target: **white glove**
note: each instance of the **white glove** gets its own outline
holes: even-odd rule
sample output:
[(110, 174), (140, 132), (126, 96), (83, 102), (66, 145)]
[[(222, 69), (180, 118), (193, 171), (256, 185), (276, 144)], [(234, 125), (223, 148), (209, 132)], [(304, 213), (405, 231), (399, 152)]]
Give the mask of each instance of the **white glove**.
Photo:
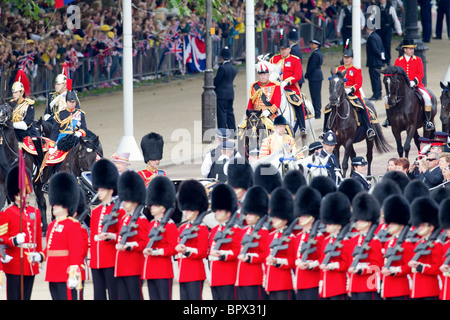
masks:
[(77, 137), (81, 137), (82, 135), (83, 134), (79, 131), (76, 131), (74, 135)]
[(23, 130), (27, 130), (28, 128), (27, 124), (23, 121), (13, 122), (13, 127), (16, 129)]
[(153, 251), (152, 249), (151, 255), (154, 256), (160, 256), (164, 254), (164, 249), (154, 249)]
[(385, 52), (381, 52), (381, 58), (382, 60), (386, 60), (385, 57)]
[(48, 152), (49, 152), (50, 156), (51, 155), (57, 150), (56, 146), (55, 148), (50, 148)]
[(12, 256), (6, 254), (6, 256), (5, 257), (0, 259), (3, 264), (9, 263), (13, 258)]
[(69, 289), (73, 289), (77, 287), (79, 282), (79, 280), (77, 279), (69, 278), (67, 281), (67, 286)]
[(265, 110), (262, 112), (262, 116), (267, 117), (269, 117), (271, 113), (269, 110)]
[(414, 81), (410, 81), (410, 87), (412, 88), (416, 86), (416, 83)]
[(45, 121), (46, 121), (52, 116), (49, 114), (45, 114), (43, 118), (44, 120)]
[(18, 234), (17, 234), (14, 239), (14, 241), (18, 247), (21, 243), (22, 245), (25, 241), (25, 233), (23, 232)]
[(350, 88), (345, 88), (345, 91), (348, 96), (352, 91), (352, 89)]
[(281, 82), (280, 86), (283, 90), (285, 86), (288, 85), (288, 82), (285, 80)]
[(28, 253), (28, 261), (32, 263), (34, 262), (38, 263), (42, 261), (42, 255), (37, 252), (30, 252), (32, 253)]

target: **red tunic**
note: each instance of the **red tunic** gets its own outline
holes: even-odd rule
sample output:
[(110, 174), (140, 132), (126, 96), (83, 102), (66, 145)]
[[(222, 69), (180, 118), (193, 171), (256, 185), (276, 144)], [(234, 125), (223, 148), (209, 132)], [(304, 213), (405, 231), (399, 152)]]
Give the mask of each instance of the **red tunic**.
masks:
[[(97, 235), (101, 233), (103, 229), (102, 223), (106, 215), (110, 214), (114, 204), (114, 202), (106, 206), (102, 204), (93, 209), (91, 213), (90, 228), (91, 233), (90, 236), (91, 253), (90, 266), (93, 269), (107, 268), (114, 267), (116, 254), (116, 240), (111, 240), (105, 241), (97, 239)], [(119, 222), (125, 214), (125, 210), (120, 209), (117, 223), (109, 227), (108, 232), (119, 234)]]
[[(269, 81), (265, 86), (260, 81), (253, 83), (250, 89), (249, 100), (247, 108), (249, 110), (255, 110), (257, 111), (269, 109), (274, 115), (280, 106), (281, 100), (281, 92), (279, 84)], [(262, 99), (262, 92), (270, 103), (270, 105), (265, 104)]]
[(85, 236), (82, 228), (79, 222), (75, 219), (71, 217), (65, 217), (61, 219), (58, 218), (54, 220), (49, 224), (48, 229), (47, 245), (44, 251), (46, 258), (46, 272), (45, 281), (52, 282), (66, 282), (68, 278), (68, 267), (70, 266), (77, 265), (82, 273), (85, 267), (83, 261), (85, 253)]
[(354, 88), (354, 90), (353, 94), (362, 100), (360, 89), (362, 86), (363, 81), (361, 69), (358, 68), (352, 65), (346, 68), (344, 64), (340, 66), (335, 69), (335, 73), (340, 70), (342, 72), (346, 70), (345, 79), (347, 79), (346, 83), (345, 81), (345, 87), (348, 88)]
[(301, 80), (302, 74), (302, 67), (300, 58), (296, 57), (297, 56), (290, 55), (284, 59), (281, 56), (280, 54), (274, 56), (269, 60), (273, 64), (281, 64), (281, 81), (287, 81), (288, 83), (285, 88), (294, 91), (298, 94), (300, 94), (300, 88), (297, 83)]
[[(149, 227), (149, 223), (146, 217), (142, 213), (136, 222), (138, 226), (137, 229), (137, 234), (132, 236), (127, 239), (127, 242), (137, 242), (138, 246), (135, 246), (130, 250), (121, 251), (117, 250), (115, 264), (115, 277), (130, 276), (141, 276), (144, 262), (144, 257), (142, 252), (145, 248), (148, 242)], [(122, 238), (119, 234), (123, 225), (129, 225), (131, 219), (131, 215), (125, 214), (119, 222), (119, 233), (117, 233), (117, 243), (121, 242)]]
[[(442, 274), (441, 272), (440, 277), (442, 281), (442, 287), (440, 293), (440, 300), (450, 300), (450, 274)], [(445, 255), (446, 253), (450, 248), (450, 239), (449, 239), (443, 244), (442, 249), (442, 251), (443, 257), (441, 266), (445, 261), (446, 259)]]
[[(237, 267), (236, 286), (244, 286), (263, 285), (263, 265), (269, 253), (269, 242), (268, 244), (269, 231), (266, 229), (260, 229), (258, 233), (260, 237), (259, 240), (255, 239), (254, 242), (258, 241), (258, 246), (253, 248), (249, 248), (247, 252), (250, 257), (249, 261), (243, 262), (240, 259)], [(241, 233), (241, 242), (245, 234), (251, 234), (253, 227), (248, 225)]]
[(423, 63), (421, 58), (414, 55), (407, 61), (404, 55), (402, 56), (397, 58), (394, 64), (394, 66), (398, 66), (403, 68), (406, 72), (410, 81), (416, 81), (419, 88), (425, 89), (425, 87), (422, 82), (424, 75)]
[[(13, 243), (13, 239), (20, 231), (20, 210), (14, 203), (4, 211), (0, 213), (0, 243), (7, 245), (5, 252), (13, 258), (10, 262), (3, 265), (3, 271), (8, 274), (20, 275), (21, 264), (20, 261), (20, 246), (16, 247)], [(23, 262), (23, 275), (28, 276), (39, 274), (39, 264), (35, 263), (31, 264), (27, 258), (27, 253), (35, 252), (42, 253), (42, 239), (41, 216), (39, 210), (28, 205), (23, 212), (22, 221), (22, 230), (25, 234), (25, 241), (23, 245)]]
[[(169, 220), (164, 227), (165, 231), (161, 233), (162, 239), (154, 242), (153, 249), (163, 249), (163, 255), (153, 256), (150, 255), (145, 257), (142, 276), (142, 279), (172, 279), (174, 276), (172, 262), (172, 256), (176, 254), (175, 247), (177, 243), (178, 230), (175, 224), (172, 220)], [(149, 233), (152, 228), (158, 227), (159, 221), (152, 220), (149, 225)]]
[[(317, 266), (310, 269), (301, 269), (297, 266), (295, 270), (295, 277), (296, 281), (295, 283), (296, 289), (305, 289), (314, 288), (319, 286), (320, 276), (320, 270), (319, 265), (317, 262)], [(301, 231), (296, 237), (296, 261), (301, 261), (302, 258), (301, 249), (302, 244), (307, 242), (309, 240), (310, 232), (305, 232)], [(312, 262), (316, 261), (318, 262), (322, 251), (322, 246), (324, 239), (323, 234), (317, 234), (315, 238), (317, 242), (313, 247), (316, 247), (316, 250), (312, 253), (308, 255), (308, 261)]]
[[(207, 257), (209, 232), (207, 226), (200, 223), (197, 237), (187, 240), (185, 244), (186, 247), (192, 248), (196, 249), (196, 252), (192, 252), (187, 256), (182, 255), (184, 254), (179, 253), (178, 256), (179, 282), (187, 282), (204, 280), (206, 279), (206, 275), (203, 262), (203, 259)], [(185, 228), (190, 228), (192, 223), (187, 223), (182, 225), (179, 229), (179, 236)], [(178, 243), (180, 242), (180, 238), (178, 236)]]
[(162, 170), (154, 169), (156, 170), (150, 170), (147, 168), (145, 169), (137, 172), (144, 180), (146, 188), (147, 187), (154, 176), (159, 175), (166, 175), (166, 173)]
[[(225, 256), (225, 260), (215, 260), (216, 257), (210, 256), (209, 258), (211, 277), (211, 281), (210, 286), (234, 285), (236, 281), (237, 267), (238, 262), (237, 257), (239, 255), (240, 249), (241, 230), (237, 227), (231, 228), (232, 235), (227, 235), (226, 238), (232, 238), (231, 242), (222, 244), (219, 250), (227, 252)], [(223, 225), (216, 225), (211, 231), (209, 239), (209, 253), (213, 250), (216, 244), (214, 238), (218, 230), (223, 231), (226, 227)]]

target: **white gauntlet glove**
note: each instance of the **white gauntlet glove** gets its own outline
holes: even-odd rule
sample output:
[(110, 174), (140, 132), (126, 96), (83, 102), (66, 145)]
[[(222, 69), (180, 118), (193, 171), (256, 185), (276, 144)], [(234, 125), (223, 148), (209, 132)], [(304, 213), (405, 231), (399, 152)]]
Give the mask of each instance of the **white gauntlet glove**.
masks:
[(23, 121), (13, 122), (13, 127), (16, 129), (23, 130), (27, 130), (28, 128), (27, 124)]
[(271, 113), (269, 110), (265, 110), (262, 112), (262, 116), (267, 117), (268, 117), (272, 114)]

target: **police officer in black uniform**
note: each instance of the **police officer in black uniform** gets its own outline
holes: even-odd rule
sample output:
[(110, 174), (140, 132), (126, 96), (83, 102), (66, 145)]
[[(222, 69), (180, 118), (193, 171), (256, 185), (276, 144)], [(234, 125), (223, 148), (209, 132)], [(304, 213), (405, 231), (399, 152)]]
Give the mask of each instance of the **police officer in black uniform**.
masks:
[[(297, 29), (293, 29), (289, 32), (288, 37), (289, 42), (291, 49), (291, 50), (290, 54), (298, 57), (299, 58), (301, 63), (303, 62), (303, 59), (301, 50), (298, 43), (299, 41), (299, 35)], [(305, 82), (305, 78), (303, 75), (303, 68), (302, 71), (302, 75), (300, 81), (297, 81), (301, 89), (304, 82)]]
[(338, 183), (336, 178), (341, 176), (339, 163), (336, 157), (333, 152), (336, 144), (337, 144), (336, 137), (335, 133), (330, 130), (325, 133), (323, 139), (323, 148), (320, 153), (320, 158), (324, 159), (329, 156), (327, 163), (330, 166), (326, 169), (329, 171), (330, 177), (337, 185)]
[(207, 177), (210, 178), (216, 179), (221, 182), (227, 182), (228, 179), (226, 173), (226, 167), (228, 162), (232, 157), (236, 156), (237, 152), (235, 149), (235, 143), (230, 140), (222, 142), (220, 156), (212, 163), (211, 170)]
[(323, 61), (323, 56), (320, 50), (321, 45), (320, 41), (314, 39), (310, 41), (310, 46), (312, 53), (308, 60), (305, 76), (309, 83), (309, 89), (311, 98), (315, 113), (315, 119), (320, 119), (321, 115), (321, 91), (323, 78), (323, 74), (321, 68)]
[(371, 186), (371, 185), (366, 179), (362, 172), (361, 171), (363, 170), (357, 170), (359, 169), (355, 167), (361, 166), (365, 168), (368, 164), (364, 158), (360, 156), (357, 156), (352, 159), (351, 163), (352, 167), (352, 171), (350, 177), (360, 182), (364, 189), (365, 190), (370, 190)]
[(231, 132), (230, 130), (224, 128), (220, 128), (216, 130), (216, 135), (217, 147), (211, 150), (206, 154), (201, 167), (201, 173), (203, 177), (207, 177), (210, 175), (212, 164), (221, 156), (222, 144), (222, 143), (226, 141), (230, 138)]

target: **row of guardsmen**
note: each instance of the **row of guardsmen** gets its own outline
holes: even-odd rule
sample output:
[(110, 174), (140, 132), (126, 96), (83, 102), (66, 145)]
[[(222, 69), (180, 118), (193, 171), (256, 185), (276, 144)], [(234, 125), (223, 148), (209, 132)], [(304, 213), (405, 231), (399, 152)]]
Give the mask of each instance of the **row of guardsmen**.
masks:
[[(211, 204), (206, 189), (199, 181), (193, 179), (182, 181), (177, 192), (171, 180), (165, 176), (156, 175), (147, 186), (137, 172), (130, 170), (119, 175), (115, 165), (107, 159), (100, 159), (92, 167), (92, 183), (102, 203), (91, 211), (90, 235), (75, 218), (86, 209), (75, 178), (67, 173), (57, 173), (49, 183), (49, 201), (55, 218), (48, 227), (46, 248), (42, 247), (39, 211), (30, 206), (25, 207), (22, 214), (23, 228), (19, 233), (20, 203), (17, 166), (10, 171), (7, 178), (7, 192), (13, 204), (0, 214), (0, 239), (7, 248), (2, 256), (3, 270), (6, 275), (8, 299), (19, 299), (20, 277), (24, 278), (23, 298), (30, 299), (35, 275), (39, 272), (39, 264), (46, 262), (46, 278), (53, 299), (82, 299), (87, 268), (92, 272), (94, 299), (143, 300), (142, 282), (147, 280), (150, 300), (172, 300), (173, 279), (178, 280), (180, 300), (196, 300), (202, 298), (204, 283), (208, 278), (213, 300), (261, 300), (366, 299), (449, 299), (450, 221), (450, 196), (447, 187), (431, 191), (419, 180), (410, 180), (402, 172), (390, 171), (368, 193), (356, 179), (346, 179), (337, 187), (329, 177), (317, 176), (307, 185), (300, 171), (289, 170), (283, 179), (272, 165), (261, 164), (253, 170), (245, 161), (230, 161), (228, 183), (218, 183), (210, 192)], [(184, 222), (178, 227), (170, 217), (176, 204), (183, 213)], [(212, 212), (218, 224), (210, 228), (202, 220), (208, 212)], [(24, 252), (23, 275), (19, 273), (21, 260), (18, 248)], [(151, 217), (144, 215), (144, 206), (149, 210)], [(90, 255), (89, 266), (85, 263), (89, 250)]]

